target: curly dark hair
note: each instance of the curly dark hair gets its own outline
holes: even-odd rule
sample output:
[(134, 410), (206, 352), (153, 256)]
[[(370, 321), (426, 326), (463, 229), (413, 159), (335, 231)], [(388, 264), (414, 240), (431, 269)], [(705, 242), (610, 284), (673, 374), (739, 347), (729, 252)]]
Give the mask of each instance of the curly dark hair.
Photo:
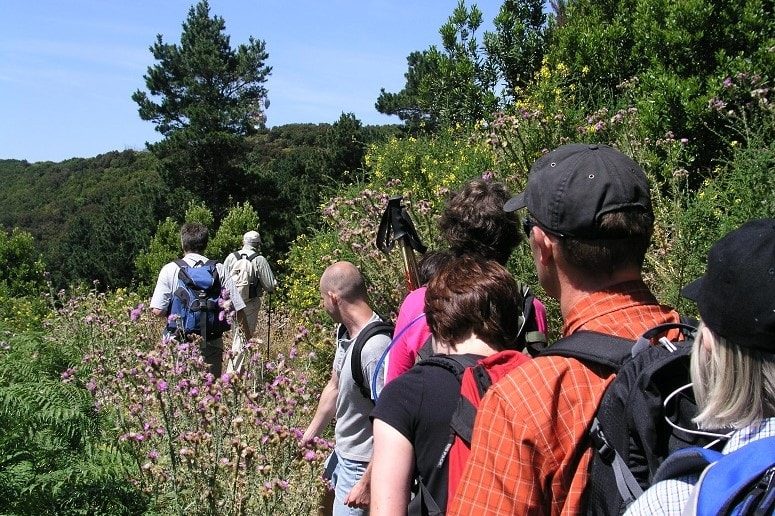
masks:
[(429, 281), (425, 297), (425, 312), (429, 327), (434, 337), (452, 347), (468, 338), (472, 333), (492, 347), (498, 350), (515, 347), (519, 331), (519, 318), (522, 308), (522, 295), (515, 279), (503, 266), (494, 261), (471, 256), (450, 258)]
[(458, 256), (473, 254), (496, 261), (504, 266), (522, 238), (519, 228), (519, 220), (516, 213), (503, 211), (504, 204), (511, 196), (505, 186), (499, 182), (478, 179), (471, 181), (450, 200), (439, 221), (440, 230), (452, 253)]

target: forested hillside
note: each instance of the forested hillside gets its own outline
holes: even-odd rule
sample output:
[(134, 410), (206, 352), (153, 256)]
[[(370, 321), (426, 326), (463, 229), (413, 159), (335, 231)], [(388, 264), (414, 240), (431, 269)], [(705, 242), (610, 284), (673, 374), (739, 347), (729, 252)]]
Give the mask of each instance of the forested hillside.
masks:
[[(188, 206), (196, 197), (181, 184), (175, 188), (165, 183), (160, 174), (158, 159), (150, 152), (124, 151), (109, 153), (91, 158), (77, 158), (58, 163), (49, 162), (31, 163), (15, 160), (0, 160), (0, 176), (5, 186), (0, 192), (0, 202), (4, 208), (0, 214), (0, 224), (4, 229), (19, 228), (31, 234), (55, 285), (62, 287), (72, 283), (99, 281), (104, 289), (130, 285), (134, 281), (147, 284), (152, 278), (137, 278), (134, 262), (139, 253), (146, 249), (159, 223), (168, 217), (181, 221)], [(229, 205), (208, 207), (213, 211), (224, 213), (238, 202), (249, 202), (259, 215), (267, 254), (278, 257), (286, 252), (294, 238), (320, 222), (319, 204), (343, 183), (355, 181), (363, 175), (362, 160), (367, 145), (398, 132), (398, 126), (364, 127), (351, 115), (344, 115), (334, 124), (295, 124), (266, 129), (250, 137), (246, 180), (229, 185)]]

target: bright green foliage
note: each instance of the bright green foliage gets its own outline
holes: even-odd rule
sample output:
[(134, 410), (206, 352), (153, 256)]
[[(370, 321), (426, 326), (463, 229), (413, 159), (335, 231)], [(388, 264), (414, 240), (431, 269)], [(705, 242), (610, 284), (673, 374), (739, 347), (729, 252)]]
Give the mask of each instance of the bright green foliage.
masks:
[(139, 283), (145, 285), (154, 285), (161, 269), (165, 264), (180, 257), (181, 252), (180, 245), (180, 226), (173, 219), (169, 217), (158, 224), (156, 232), (150, 242), (148, 248), (137, 257), (135, 261), (136, 276)]
[(546, 28), (546, 16), (543, 10), (544, 0), (505, 0), (494, 20), (495, 32), (485, 32), (483, 40), (486, 53), (497, 71), (499, 78), (506, 83), (506, 94), (515, 98), (518, 92), (529, 84), (541, 64), (545, 46)]
[(427, 119), (431, 128), (438, 122), (465, 125), (476, 122), (489, 115), (497, 106), (497, 99), (493, 91), (497, 80), (497, 75), (490, 62), (481, 56), (476, 32), (481, 26), (483, 20), (481, 11), (474, 5), (469, 10), (461, 0), (448, 20), (440, 29), (442, 49), (433, 46), (423, 53), (413, 53), (409, 59), (410, 70), (407, 74), (407, 87), (397, 94), (388, 94), (383, 90), (377, 102), (377, 109), (385, 113), (402, 115), (415, 124)]
[(708, 2), (704, 0), (673, 2), (665, 0), (610, 0), (606, 2), (580, 0), (568, 3), (563, 22), (554, 29), (548, 54), (550, 67), (563, 65), (573, 72), (572, 81), (578, 85), (578, 98), (590, 112), (605, 107), (616, 109), (622, 106), (615, 101), (623, 87), (631, 89), (645, 136), (654, 139), (662, 137), (670, 131), (679, 137), (686, 137), (697, 150), (699, 165), (708, 166), (710, 157), (724, 151), (725, 129), (707, 108), (710, 101), (721, 92), (723, 78), (742, 71), (750, 74), (774, 69), (775, 61), (771, 48), (775, 42), (775, 23), (771, 3), (760, 0)]
[(44, 265), (41, 256), (35, 248), (32, 235), (15, 227), (10, 233), (0, 230), (0, 295), (18, 297), (38, 294), (43, 291), (44, 283), (43, 275)]
[(125, 479), (128, 457), (104, 439), (102, 428), (111, 425), (94, 412), (94, 400), (71, 368), (81, 362), (80, 349), (72, 346), (74, 341), (59, 338), (47, 339), (31, 331), (10, 337), (10, 332), (0, 329), (0, 453), (3, 462), (0, 468), (0, 511), (4, 514), (136, 514), (144, 510), (147, 498)]
[(222, 221), (217, 231), (210, 239), (206, 255), (211, 258), (222, 262), (230, 253), (235, 251), (242, 247), (242, 237), (248, 231), (255, 230), (260, 232), (259, 220), (256, 212), (249, 203), (239, 204), (229, 210), (227, 214)]
[(6, 326), (21, 329), (27, 329), (38, 327), (46, 309), (42, 295), (46, 288), (44, 277), (44, 265), (39, 252), (34, 246), (33, 237), (27, 232), (14, 228), (10, 233), (0, 230), (0, 323)]
[(131, 96), (139, 107), (140, 118), (154, 122), (165, 139), (148, 147), (162, 161), (164, 178), (170, 188), (183, 187), (221, 212), (233, 190), (232, 185), (243, 183), (247, 179), (242, 162), (249, 151), (244, 138), (265, 124), (264, 108), (268, 105), (265, 83), (272, 69), (265, 64), (268, 57), (264, 42), (250, 37), (249, 42), (232, 49), (223, 18), (211, 15), (208, 1), (202, 0), (190, 9), (182, 31), (179, 45), (164, 43), (160, 34), (150, 49), (157, 64), (150, 67), (144, 77), (148, 93), (138, 90)]
[(214, 221), (213, 213), (211, 208), (203, 202), (197, 202), (191, 201), (186, 210), (184, 219), (186, 223), (196, 223), (201, 224), (209, 228), (212, 228)]
[(484, 33), (480, 42), (475, 35), (483, 23), (483, 14), (474, 4), (469, 8), (460, 0), (448, 20), (439, 30), (441, 37), (441, 48), (433, 46), (426, 50), (408, 55), (408, 68), (405, 87), (399, 93), (388, 93), (383, 88), (375, 106), (379, 112), (399, 116), (414, 133), (419, 129), (435, 130), (441, 125), (466, 126), (488, 118), (502, 103), (501, 95), (513, 97), (528, 84), (541, 63), (545, 47), (546, 29), (543, 2), (538, 0), (506, 0), (494, 22), (496, 31)]

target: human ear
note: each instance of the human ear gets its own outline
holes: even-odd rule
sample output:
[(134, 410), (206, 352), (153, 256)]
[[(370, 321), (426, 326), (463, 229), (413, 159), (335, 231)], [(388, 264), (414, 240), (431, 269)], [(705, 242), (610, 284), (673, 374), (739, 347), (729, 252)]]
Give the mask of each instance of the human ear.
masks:
[(553, 260), (555, 243), (551, 236), (538, 226), (534, 226), (532, 232), (532, 243), (535, 255), (541, 265), (548, 265)]

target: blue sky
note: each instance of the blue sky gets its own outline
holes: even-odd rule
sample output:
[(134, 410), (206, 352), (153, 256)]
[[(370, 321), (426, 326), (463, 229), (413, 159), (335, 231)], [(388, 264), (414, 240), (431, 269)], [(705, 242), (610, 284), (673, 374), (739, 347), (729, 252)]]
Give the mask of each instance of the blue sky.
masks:
[[(25, 159), (31, 162), (93, 156), (110, 150), (143, 149), (146, 142), (160, 139), (151, 122), (141, 121), (131, 95), (137, 88), (144, 88), (143, 74), (154, 62), (148, 48), (160, 33), (166, 42), (178, 42), (182, 24), (194, 0), (0, 0), (0, 159)], [(269, 126), (300, 122), (335, 122), (342, 112), (352, 112), (365, 124), (396, 123), (398, 118), (382, 116), (373, 108), (381, 87), (393, 92), (403, 88), (407, 54), (440, 43), (438, 28), (448, 19), (457, 0), (210, 0), (211, 12), (224, 17), (233, 48), (251, 35), (266, 42), (272, 74), (267, 84), (271, 104), (267, 113)], [(476, 1), (489, 27), (503, 0), (480, 0)]]

